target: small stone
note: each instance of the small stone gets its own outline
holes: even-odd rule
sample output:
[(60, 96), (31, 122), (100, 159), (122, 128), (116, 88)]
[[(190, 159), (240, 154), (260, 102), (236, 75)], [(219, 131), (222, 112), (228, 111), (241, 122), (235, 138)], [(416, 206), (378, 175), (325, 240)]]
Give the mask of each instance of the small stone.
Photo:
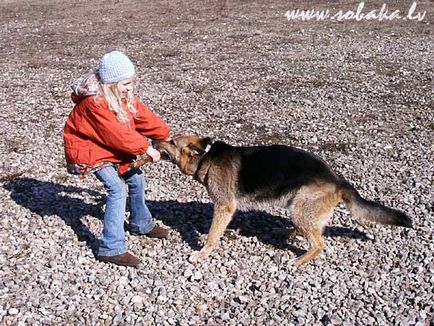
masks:
[(8, 314), (11, 315), (17, 315), (19, 312), (19, 310), (15, 308), (11, 308), (8, 310)]
[(131, 298), (131, 302), (134, 304), (141, 304), (143, 303), (143, 299), (142, 296), (136, 295)]
[(190, 269), (186, 269), (183, 275), (184, 275), (184, 277), (188, 278), (193, 275), (193, 271)]
[(196, 271), (195, 273), (194, 271), (193, 278), (194, 280), (198, 280), (202, 279), (202, 273), (200, 271)]
[(198, 314), (202, 314), (207, 308), (207, 305), (205, 304), (200, 304), (196, 306), (196, 311)]
[(250, 300), (248, 296), (241, 295), (241, 296), (238, 297), (238, 298), (241, 303), (245, 303), (249, 301)]
[(121, 276), (119, 279), (119, 283), (120, 285), (124, 285), (124, 286), (128, 284), (129, 282), (128, 277), (124, 276)]
[(230, 317), (229, 313), (225, 312), (227, 313), (223, 313), (221, 316), (221, 319), (224, 321), (229, 320)]
[(278, 267), (276, 266), (271, 266), (269, 269), (269, 271), (273, 273), (278, 271)]

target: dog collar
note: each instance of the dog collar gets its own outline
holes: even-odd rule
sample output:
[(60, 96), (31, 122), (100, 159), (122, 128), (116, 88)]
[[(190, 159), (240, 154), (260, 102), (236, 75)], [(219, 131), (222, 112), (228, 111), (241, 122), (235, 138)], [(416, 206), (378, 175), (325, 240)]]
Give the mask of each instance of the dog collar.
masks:
[(197, 168), (193, 176), (193, 178), (197, 181), (201, 183), (203, 183), (203, 181), (199, 176), (199, 174), (202, 169), (205, 159), (205, 157), (211, 148), (212, 146), (212, 144), (208, 144), (205, 149), (204, 152), (199, 161), (198, 164)]

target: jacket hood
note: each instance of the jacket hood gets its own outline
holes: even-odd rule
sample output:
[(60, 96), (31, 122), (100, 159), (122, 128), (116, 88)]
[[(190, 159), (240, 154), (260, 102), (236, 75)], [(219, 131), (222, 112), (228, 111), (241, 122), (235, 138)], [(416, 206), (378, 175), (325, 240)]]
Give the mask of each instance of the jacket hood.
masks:
[(87, 96), (96, 95), (98, 91), (99, 78), (96, 72), (90, 72), (84, 75), (83, 75), (71, 84), (72, 93), (71, 98), (74, 103), (77, 103)]

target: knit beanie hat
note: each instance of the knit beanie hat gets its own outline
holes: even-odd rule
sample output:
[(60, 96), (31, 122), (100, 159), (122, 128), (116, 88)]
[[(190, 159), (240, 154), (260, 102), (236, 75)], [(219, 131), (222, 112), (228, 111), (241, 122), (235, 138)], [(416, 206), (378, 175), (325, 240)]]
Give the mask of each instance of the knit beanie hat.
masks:
[(114, 51), (104, 55), (100, 61), (98, 73), (101, 80), (103, 84), (113, 83), (121, 81), (129, 78), (133, 76), (135, 72), (134, 66), (130, 59), (123, 53), (118, 51)]

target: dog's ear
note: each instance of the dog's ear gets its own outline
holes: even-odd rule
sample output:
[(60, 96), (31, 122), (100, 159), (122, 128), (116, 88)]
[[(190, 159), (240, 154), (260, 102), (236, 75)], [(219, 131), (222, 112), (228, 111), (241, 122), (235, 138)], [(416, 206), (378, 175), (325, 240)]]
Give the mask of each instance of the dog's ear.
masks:
[(199, 140), (198, 142), (190, 144), (187, 146), (190, 151), (190, 155), (192, 156), (197, 155), (201, 155), (205, 154), (207, 147), (211, 145), (212, 143), (212, 141), (210, 137), (206, 137)]
[(191, 144), (186, 147), (182, 148), (181, 150), (183, 154), (191, 157), (199, 155), (203, 155), (204, 151), (196, 146), (195, 146)]
[(205, 151), (202, 147), (197, 145), (198, 144), (190, 144), (184, 149), (186, 149), (188, 154), (191, 156), (199, 155), (203, 155), (205, 152)]

